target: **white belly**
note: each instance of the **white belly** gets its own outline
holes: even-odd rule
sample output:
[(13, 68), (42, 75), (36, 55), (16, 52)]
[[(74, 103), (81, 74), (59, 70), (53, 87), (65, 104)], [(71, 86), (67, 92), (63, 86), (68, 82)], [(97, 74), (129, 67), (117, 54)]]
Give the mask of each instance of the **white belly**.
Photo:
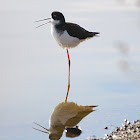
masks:
[(51, 33), (54, 38), (58, 44), (62, 47), (66, 49), (76, 47), (80, 42), (80, 40), (79, 39), (75, 37), (71, 37), (67, 32), (68, 31), (65, 31), (61, 34), (57, 33), (54, 26), (52, 24), (51, 27)]

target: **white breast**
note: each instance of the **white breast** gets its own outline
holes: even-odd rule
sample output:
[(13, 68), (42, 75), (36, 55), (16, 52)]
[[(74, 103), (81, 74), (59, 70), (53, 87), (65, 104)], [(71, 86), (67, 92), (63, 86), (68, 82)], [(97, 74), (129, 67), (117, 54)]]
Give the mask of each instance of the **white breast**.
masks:
[(68, 31), (65, 31), (61, 34), (59, 34), (56, 30), (55, 26), (52, 24), (51, 27), (51, 33), (54, 38), (56, 41), (61, 47), (66, 49), (76, 47), (80, 42), (80, 40), (79, 39), (75, 37), (71, 37), (67, 32)]

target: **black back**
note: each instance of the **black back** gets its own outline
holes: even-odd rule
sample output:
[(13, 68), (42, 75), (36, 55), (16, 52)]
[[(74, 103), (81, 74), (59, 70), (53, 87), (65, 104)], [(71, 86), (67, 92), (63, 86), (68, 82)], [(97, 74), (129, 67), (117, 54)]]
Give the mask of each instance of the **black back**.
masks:
[(80, 26), (76, 24), (72, 23), (64, 23), (56, 25), (57, 30), (61, 33), (60, 34), (65, 30), (67, 30), (68, 34), (73, 37), (76, 37), (80, 39), (84, 39), (95, 36), (95, 35), (100, 33), (96, 32), (90, 32), (86, 30)]
[(76, 24), (72, 23), (66, 23), (66, 28), (68, 32), (68, 34), (74, 37), (76, 37), (80, 39), (85, 39), (89, 37), (93, 37), (95, 35), (100, 33), (96, 32), (90, 32), (86, 30), (80, 26)]

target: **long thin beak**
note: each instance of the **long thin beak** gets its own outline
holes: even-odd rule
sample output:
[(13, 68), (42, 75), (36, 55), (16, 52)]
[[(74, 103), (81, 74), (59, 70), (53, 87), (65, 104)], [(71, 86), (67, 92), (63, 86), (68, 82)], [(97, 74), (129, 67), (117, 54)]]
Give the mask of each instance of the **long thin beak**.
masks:
[[(39, 130), (39, 129), (33, 127), (33, 129), (37, 130), (38, 131), (49, 134), (49, 129), (47, 129), (44, 127), (34, 122), (37, 125), (44, 129), (47, 130), (47, 131)], [(48, 132), (47, 131), (48, 131)]]
[(38, 22), (46, 20), (50, 20), (52, 18), (46, 18), (48, 19), (44, 19), (36, 21), (34, 22)]
[[(46, 18), (48, 19), (44, 19), (36, 21), (35, 22), (45, 21), (46, 20), (50, 20), (52, 18)], [(48, 21), (48, 22), (40, 25), (35, 28), (38, 28), (42, 26), (51, 22), (52, 21)]]
[(32, 129), (34, 129), (41, 132), (49, 134), (48, 132), (44, 131), (34, 128)]
[(48, 131), (50, 130), (34, 122), (35, 124)]
[(36, 27), (37, 28), (41, 27), (42, 26), (51, 22), (50, 20), (49, 22), (42, 24)]

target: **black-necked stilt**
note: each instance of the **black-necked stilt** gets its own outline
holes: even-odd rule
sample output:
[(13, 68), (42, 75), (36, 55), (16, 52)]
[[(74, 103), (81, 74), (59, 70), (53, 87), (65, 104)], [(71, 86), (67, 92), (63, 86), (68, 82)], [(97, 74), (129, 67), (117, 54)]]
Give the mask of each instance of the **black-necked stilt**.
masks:
[(61, 12), (55, 11), (51, 13), (51, 18), (40, 20), (39, 21), (47, 20), (51, 20), (50, 21), (46, 23), (39, 26), (37, 27), (39, 27), (46, 24), (50, 22), (51, 24), (51, 33), (54, 38), (59, 45), (63, 48), (67, 50), (68, 62), (69, 66), (68, 79), (68, 86), (67, 93), (65, 101), (67, 101), (67, 99), (70, 87), (70, 59), (68, 49), (76, 47), (79, 43), (85, 40), (93, 37), (98, 34), (100, 33), (98, 32), (90, 32), (88, 31), (76, 24), (72, 23), (65, 22), (65, 18), (63, 14)]
[[(72, 127), (69, 130), (71, 130), (69, 134), (71, 133), (72, 134), (67, 136), (69, 136), (73, 135), (73, 137), (79, 135), (74, 131), (72, 131), (72, 128), (77, 125), (82, 119), (92, 112), (96, 110), (93, 109), (98, 106), (94, 105), (96, 106), (85, 106), (79, 105), (73, 102), (65, 102), (63, 101), (57, 105), (53, 111), (49, 120), (49, 129), (46, 128), (37, 123), (34, 123), (37, 125), (44, 129), (45, 130), (36, 129), (38, 128), (32, 128), (41, 132), (49, 134), (49, 139), (52, 140), (58, 140), (62, 137), (63, 133), (64, 130), (66, 129), (68, 133), (68, 128)], [(77, 131), (79, 129), (78, 127)], [(75, 136), (74, 134), (75, 132)]]

